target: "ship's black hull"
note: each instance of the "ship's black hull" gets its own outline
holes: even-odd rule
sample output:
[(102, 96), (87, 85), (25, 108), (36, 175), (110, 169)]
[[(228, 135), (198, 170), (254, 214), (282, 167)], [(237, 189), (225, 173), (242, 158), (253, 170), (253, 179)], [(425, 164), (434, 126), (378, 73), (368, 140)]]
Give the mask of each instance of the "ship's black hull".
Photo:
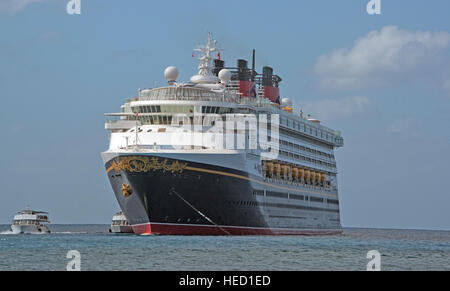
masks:
[(210, 235), (289, 234), (321, 234), (340, 233), (341, 229), (275, 228), (271, 227), (265, 219), (263, 205), (257, 200), (257, 191), (252, 186), (251, 181), (258, 177), (249, 177), (246, 172), (210, 165), (162, 158), (143, 156), (121, 156), (109, 161), (105, 166), (117, 199), (135, 233), (142, 234)]

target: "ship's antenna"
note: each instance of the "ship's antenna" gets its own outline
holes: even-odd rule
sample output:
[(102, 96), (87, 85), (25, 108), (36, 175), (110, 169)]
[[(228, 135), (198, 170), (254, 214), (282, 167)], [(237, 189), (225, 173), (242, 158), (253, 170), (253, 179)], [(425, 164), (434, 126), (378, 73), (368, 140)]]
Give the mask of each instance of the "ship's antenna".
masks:
[(252, 56), (252, 70), (251, 81), (253, 82), (255, 78), (255, 49), (253, 49)]
[(209, 31), (206, 45), (200, 45), (196, 48), (193, 50), (198, 51), (203, 53), (203, 55), (199, 57), (200, 63), (198, 67), (199, 70), (198, 75), (207, 76), (211, 76), (213, 75), (212, 70), (213, 68), (212, 63), (212, 59), (213, 59), (211, 55), (212, 52), (218, 52), (223, 51), (217, 47), (217, 41), (212, 39), (212, 35)]

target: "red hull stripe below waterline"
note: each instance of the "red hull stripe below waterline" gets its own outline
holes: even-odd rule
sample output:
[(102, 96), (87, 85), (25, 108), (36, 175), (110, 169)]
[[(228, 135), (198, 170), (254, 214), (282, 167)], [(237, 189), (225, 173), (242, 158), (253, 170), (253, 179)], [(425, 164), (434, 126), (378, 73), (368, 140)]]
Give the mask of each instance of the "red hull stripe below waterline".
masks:
[(329, 235), (342, 233), (342, 229), (319, 229), (315, 230), (307, 229), (281, 229), (240, 227), (197, 225), (175, 224), (151, 223), (146, 224), (132, 225), (134, 233), (148, 235), (230, 235), (228, 234), (235, 235)]

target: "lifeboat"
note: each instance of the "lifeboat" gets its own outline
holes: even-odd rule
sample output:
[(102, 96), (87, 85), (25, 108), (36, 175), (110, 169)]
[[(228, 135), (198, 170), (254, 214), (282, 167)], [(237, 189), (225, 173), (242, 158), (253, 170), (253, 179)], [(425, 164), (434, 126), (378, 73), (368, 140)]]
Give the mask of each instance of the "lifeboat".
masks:
[(305, 176), (304, 169), (299, 168), (298, 171), (298, 177), (299, 181), (303, 181), (301, 180), (305, 181)]
[(316, 184), (316, 177), (315, 173), (317, 172), (314, 171), (310, 171), (310, 176), (311, 184), (314, 185)]
[(272, 177), (273, 173), (273, 163), (271, 162), (267, 162), (266, 165), (266, 176), (271, 177)]
[(319, 184), (321, 180), (321, 173), (319, 172), (315, 172), (315, 180), (316, 184)]
[(291, 168), (290, 166), (286, 165), (282, 165), (281, 167), (282, 171), (281, 176), (284, 177), (288, 177), (290, 176)]
[(284, 177), (285, 173), (286, 173), (285, 168), (287, 166), (283, 165), (280, 165), (280, 176), (283, 177)]
[(282, 110), (292, 113), (293, 112), (293, 108), (288, 106), (284, 107), (283, 106)]
[(279, 175), (280, 171), (280, 164), (276, 163), (274, 163), (273, 166), (273, 175), (277, 177)]
[(310, 171), (308, 170), (304, 170), (305, 183), (306, 182), (308, 184), (310, 184), (311, 178)]
[(295, 167), (292, 168), (292, 172), (291, 174), (292, 180), (298, 180), (299, 178), (299, 169)]
[(322, 185), (325, 185), (326, 179), (326, 173), (321, 173), (321, 181)]

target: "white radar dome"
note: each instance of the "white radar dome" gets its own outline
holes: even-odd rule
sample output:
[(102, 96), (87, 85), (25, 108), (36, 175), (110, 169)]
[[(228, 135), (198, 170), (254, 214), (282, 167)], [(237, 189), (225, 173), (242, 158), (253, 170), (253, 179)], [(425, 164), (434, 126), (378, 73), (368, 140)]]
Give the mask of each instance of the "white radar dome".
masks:
[(292, 107), (292, 101), (288, 98), (283, 98), (282, 101), (282, 105), (285, 106), (293, 108)]
[(178, 69), (174, 66), (170, 66), (166, 68), (164, 72), (165, 77), (169, 83), (174, 83), (177, 79), (179, 75), (179, 73)]
[(222, 69), (218, 74), (218, 76), (221, 81), (221, 83), (226, 84), (228, 84), (231, 79), (232, 75), (230, 71), (227, 69)]

